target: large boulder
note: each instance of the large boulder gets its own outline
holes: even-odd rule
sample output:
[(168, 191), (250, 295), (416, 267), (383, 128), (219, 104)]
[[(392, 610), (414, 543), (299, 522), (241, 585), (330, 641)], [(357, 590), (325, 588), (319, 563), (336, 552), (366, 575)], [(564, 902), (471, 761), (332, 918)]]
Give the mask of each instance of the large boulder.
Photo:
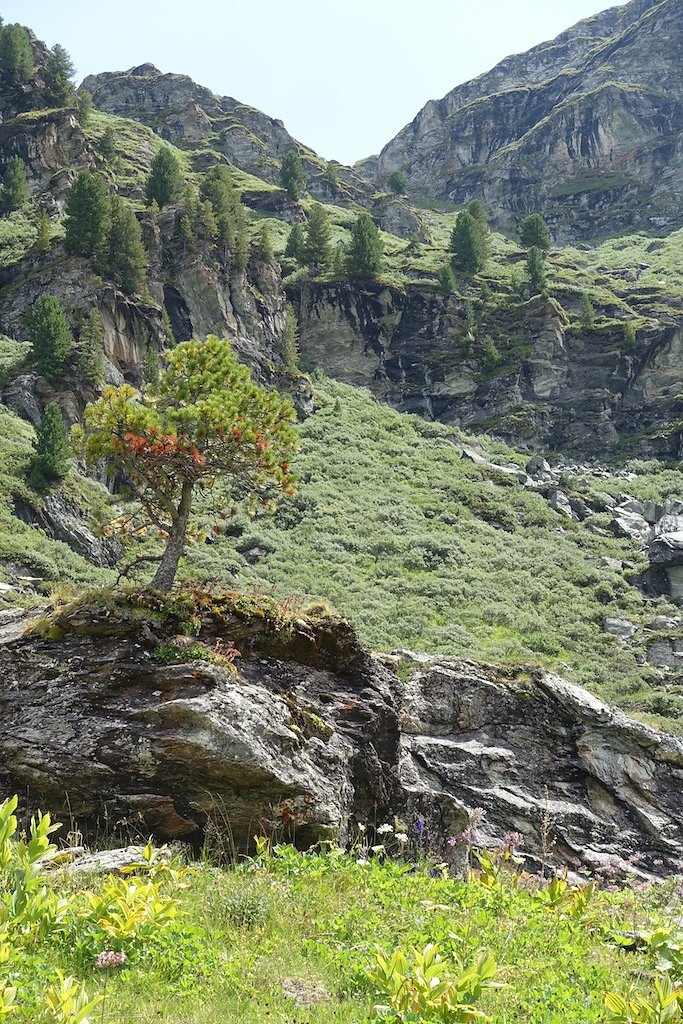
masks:
[[(115, 826), (198, 842), (211, 820), (227, 826), (239, 849), (260, 829), (305, 845), (333, 836), (343, 841), (356, 824), (400, 819), (406, 829), (424, 826), (426, 847), (459, 870), (463, 862), (470, 807), (484, 808), (481, 842), (496, 843), (509, 831), (522, 832), (529, 861), (581, 862), (594, 868), (609, 858), (642, 852), (652, 873), (676, 870), (683, 856), (683, 742), (645, 727), (552, 674), (524, 669), (509, 672), (463, 660), (398, 654), (382, 662), (365, 651), (346, 622), (329, 616), (284, 616), (269, 599), (185, 593), (170, 600), (130, 593), (116, 600), (102, 598), (62, 612), (40, 632), (0, 645), (0, 669), (6, 682), (0, 692), (0, 789), (23, 793), (82, 826), (104, 817)], [(408, 659), (412, 673), (404, 684), (390, 668)], [(177, 635), (191, 623), (195, 638)]]

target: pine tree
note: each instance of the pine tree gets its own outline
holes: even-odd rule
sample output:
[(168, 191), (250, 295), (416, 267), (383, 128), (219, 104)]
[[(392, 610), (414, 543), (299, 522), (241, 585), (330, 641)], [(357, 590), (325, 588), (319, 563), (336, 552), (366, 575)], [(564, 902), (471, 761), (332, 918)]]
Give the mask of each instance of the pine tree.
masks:
[(146, 197), (148, 206), (155, 199), (161, 209), (168, 204), (180, 201), (184, 193), (184, 183), (181, 166), (179, 160), (168, 146), (163, 145), (152, 160), (146, 186)]
[(481, 342), (481, 353), (483, 366), (486, 371), (490, 371), (494, 369), (500, 364), (501, 360), (500, 353), (493, 339), (490, 335), (485, 335)]
[(37, 234), (35, 244), (36, 251), (43, 254), (50, 252), (51, 248), (51, 232), (49, 216), (45, 213), (42, 213), (39, 217), (37, 227)]
[(634, 321), (629, 320), (624, 323), (624, 345), (627, 351), (635, 350), (637, 342), (637, 330)]
[(19, 156), (15, 155), (9, 159), (3, 178), (2, 195), (2, 206), (5, 211), (10, 212), (20, 209), (26, 202), (28, 198), (28, 193), (26, 179), (26, 169), (23, 161)]
[(544, 291), (546, 283), (546, 270), (542, 252), (538, 247), (532, 246), (529, 251), (527, 259), (527, 271), (531, 292), (534, 296)]
[(108, 162), (114, 160), (116, 156), (116, 139), (115, 132), (112, 126), (107, 126), (97, 145), (98, 150), (102, 157)]
[(131, 206), (122, 197), (114, 196), (111, 205), (111, 225), (109, 233), (107, 267), (109, 274), (121, 287), (127, 293), (138, 293), (144, 281), (147, 269), (147, 258), (142, 239), (140, 225)]
[(332, 271), (335, 277), (341, 278), (345, 276), (347, 272), (348, 254), (343, 242), (339, 241), (335, 247), (332, 263)]
[(286, 305), (285, 320), (285, 327), (282, 342), (282, 353), (285, 370), (291, 373), (296, 373), (298, 369), (299, 352), (298, 347), (299, 332), (298, 331), (298, 321), (294, 308), (290, 302)]
[(322, 174), (323, 179), (329, 186), (333, 192), (337, 192), (339, 188), (339, 176), (337, 166), (333, 163), (327, 162), (325, 168)]
[(445, 262), (438, 271), (438, 280), (440, 289), (443, 295), (447, 297), (453, 294), (456, 290), (457, 284), (450, 262)]
[(105, 260), (108, 243), (108, 234), (110, 222), (111, 201), (106, 181), (102, 174), (82, 170), (67, 195), (65, 227), (66, 231), (65, 246), (67, 253), (94, 259), (98, 264)]
[(305, 249), (306, 243), (304, 229), (301, 223), (295, 223), (292, 227), (289, 234), (284, 252), (284, 257), (293, 260), (299, 264), (303, 264), (305, 257)]
[(158, 383), (161, 371), (161, 366), (158, 353), (154, 348), (148, 348), (143, 366), (142, 374), (144, 383), (148, 386), (153, 386)]
[(29, 338), (38, 370), (52, 381), (58, 381), (62, 378), (68, 357), (73, 345), (73, 337), (63, 307), (53, 295), (43, 294), (28, 311), (25, 318)]
[(92, 96), (88, 90), (81, 89), (78, 94), (77, 101), (77, 118), (81, 127), (86, 127), (91, 119), (93, 107), (93, 103)]
[(523, 222), (520, 228), (520, 240), (522, 245), (527, 248), (535, 247), (543, 252), (547, 252), (551, 247), (551, 241), (548, 228), (542, 216), (538, 212), (528, 216)]
[(395, 170), (387, 177), (387, 184), (391, 192), (395, 195), (404, 195), (408, 187), (408, 180), (405, 173), (401, 170)]
[(263, 262), (271, 262), (274, 258), (274, 253), (267, 224), (263, 223), (261, 227), (258, 236), (255, 249), (257, 259)]
[(100, 316), (98, 310), (94, 307), (81, 327), (78, 344), (78, 366), (83, 378), (88, 384), (95, 385), (101, 384), (104, 378), (104, 335)]
[(33, 457), (30, 464), (29, 475), (32, 483), (40, 489), (64, 479), (68, 473), (71, 455), (71, 449), (68, 429), (58, 405), (51, 402), (46, 408), (40, 425), (37, 429)]
[(0, 29), (0, 74), (10, 82), (20, 84), (30, 81), (35, 72), (35, 67), (32, 48), (29, 35), (25, 27), (18, 24), (8, 24)]
[(232, 258), (232, 269), (238, 272), (247, 268), (250, 250), (245, 213), (238, 193), (235, 188), (228, 168), (223, 165), (217, 165), (208, 172), (203, 181), (200, 192), (202, 199), (211, 201), (218, 225), (218, 233), (219, 243), (225, 253), (229, 252)]
[(313, 203), (310, 210), (305, 229), (305, 241), (304, 258), (306, 265), (324, 273), (329, 267), (330, 259), (331, 232), (328, 215), (322, 205), (318, 203)]
[(193, 219), (190, 214), (186, 210), (181, 217), (180, 224), (180, 234), (183, 244), (183, 248), (185, 252), (194, 253), (197, 248), (197, 242), (193, 223)]
[(285, 188), (289, 196), (297, 201), (300, 197), (305, 184), (305, 179), (302, 162), (298, 152), (291, 150), (284, 157), (281, 164), (280, 179), (282, 187)]
[(592, 330), (595, 325), (595, 313), (593, 305), (587, 293), (582, 294), (580, 320), (581, 326), (586, 330)]
[(73, 98), (75, 90), (71, 80), (76, 72), (69, 54), (63, 46), (56, 44), (52, 49), (44, 69), (45, 91), (44, 97), (46, 104), (59, 107), (66, 105)]
[(450, 248), (453, 252), (458, 265), (465, 271), (472, 274), (479, 272), (484, 268), (486, 261), (486, 246), (479, 222), (467, 211), (462, 211), (458, 216), (451, 235)]
[(367, 278), (376, 276), (382, 268), (384, 253), (382, 240), (378, 229), (368, 212), (362, 212), (354, 223), (351, 234), (351, 241), (347, 255), (347, 271), (351, 277)]
[(219, 227), (212, 203), (208, 200), (204, 200), (200, 205), (200, 213), (201, 225), (203, 230), (213, 242), (219, 235)]
[(490, 255), (491, 241), (491, 231), (486, 211), (481, 201), (474, 199), (467, 204), (467, 211), (474, 219), (479, 229), (480, 235), (480, 248), (482, 265), (482, 269), (486, 264)]

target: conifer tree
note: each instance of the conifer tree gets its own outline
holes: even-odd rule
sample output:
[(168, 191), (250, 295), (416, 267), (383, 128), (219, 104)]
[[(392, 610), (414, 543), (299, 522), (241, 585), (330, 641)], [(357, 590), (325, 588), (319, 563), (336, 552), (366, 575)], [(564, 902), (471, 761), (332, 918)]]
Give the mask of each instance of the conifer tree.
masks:
[(284, 157), (281, 164), (280, 179), (282, 187), (285, 188), (289, 196), (297, 201), (300, 197), (305, 184), (305, 179), (302, 162), (298, 152), (291, 150)]
[(49, 216), (43, 212), (39, 217), (37, 227), (37, 234), (35, 244), (36, 251), (43, 254), (50, 252), (51, 248), (51, 233)]
[(635, 349), (637, 341), (637, 330), (634, 321), (629, 320), (624, 323), (624, 345), (627, 350), (631, 350)]
[(339, 186), (339, 176), (337, 167), (334, 163), (328, 162), (325, 166), (322, 176), (324, 181), (328, 184), (333, 191), (337, 193)]
[(78, 343), (78, 367), (84, 379), (88, 384), (95, 385), (101, 384), (104, 378), (104, 335), (100, 316), (97, 309), (93, 308), (81, 328)]
[(5, 211), (12, 212), (21, 208), (26, 202), (28, 198), (28, 193), (26, 179), (26, 169), (23, 161), (17, 154), (10, 158), (7, 164), (3, 178), (2, 193), (2, 206)]
[(546, 270), (542, 252), (538, 247), (532, 246), (529, 251), (527, 259), (527, 271), (531, 293), (535, 295), (540, 293), (544, 290), (546, 283)]
[(161, 366), (158, 353), (154, 348), (148, 348), (143, 366), (142, 374), (144, 383), (148, 386), (152, 387), (159, 382), (161, 370)]
[(116, 156), (116, 139), (115, 132), (112, 126), (107, 126), (104, 131), (97, 145), (99, 152), (104, 159), (108, 162), (112, 161)]
[(482, 270), (486, 262), (486, 246), (479, 222), (467, 211), (462, 211), (458, 216), (451, 236), (450, 247), (459, 266), (468, 273), (474, 274)]
[(584, 293), (582, 296), (581, 305), (580, 323), (583, 328), (587, 330), (592, 330), (595, 325), (595, 313), (593, 305), (588, 294)]
[(274, 258), (274, 253), (267, 224), (263, 223), (259, 232), (256, 248), (257, 258), (263, 262), (271, 262)]
[(151, 162), (150, 171), (146, 184), (146, 197), (148, 206), (155, 200), (161, 209), (168, 204), (180, 201), (184, 193), (184, 183), (181, 166), (179, 160), (168, 146), (163, 145)]
[(395, 170), (387, 177), (387, 184), (391, 192), (395, 195), (404, 195), (408, 187), (408, 180), (405, 174), (402, 170)]
[(43, 294), (28, 311), (25, 318), (29, 338), (38, 370), (52, 381), (58, 381), (62, 378), (68, 357), (73, 345), (73, 337), (63, 307), (53, 295)]
[(77, 101), (77, 118), (81, 127), (86, 127), (91, 119), (93, 107), (93, 103), (92, 96), (88, 90), (81, 89), (78, 94)]
[(328, 215), (322, 205), (318, 203), (313, 203), (305, 226), (305, 242), (304, 257), (306, 265), (311, 268), (315, 268), (322, 272), (328, 269), (330, 261), (331, 232)]
[(490, 255), (491, 241), (491, 231), (486, 211), (480, 200), (474, 199), (467, 204), (467, 211), (474, 219), (479, 229), (480, 235), (480, 245), (482, 265), (482, 270), (488, 260)]
[(52, 49), (44, 69), (45, 91), (45, 100), (46, 104), (60, 107), (65, 105), (73, 98), (75, 90), (71, 80), (76, 72), (69, 54), (63, 46), (56, 44)]
[(65, 227), (66, 231), (65, 246), (67, 253), (93, 259), (99, 264), (106, 260), (110, 222), (111, 202), (106, 181), (102, 174), (82, 170), (67, 195)]
[(0, 29), (0, 74), (10, 82), (18, 84), (29, 82), (35, 72), (35, 67), (32, 48), (29, 35), (25, 27), (18, 24), (8, 24)]
[(551, 246), (551, 241), (548, 228), (541, 214), (535, 213), (528, 216), (523, 222), (520, 229), (520, 240), (522, 245), (527, 248), (535, 247), (543, 252), (547, 252)]
[(250, 249), (245, 214), (238, 192), (235, 188), (228, 168), (223, 165), (217, 165), (208, 172), (203, 181), (200, 192), (202, 199), (210, 201), (217, 219), (219, 243), (225, 254), (230, 253), (232, 260), (232, 268), (238, 272), (245, 269), (248, 262)]
[(197, 242), (192, 218), (186, 210), (181, 217), (180, 224), (180, 235), (183, 242), (183, 247), (185, 252), (194, 253), (197, 247)]
[(336, 277), (340, 278), (346, 276), (347, 270), (348, 254), (343, 242), (339, 241), (335, 247), (332, 262), (332, 271)]
[(304, 229), (301, 223), (295, 223), (290, 230), (284, 252), (284, 257), (293, 260), (299, 264), (303, 264), (305, 257), (305, 247), (306, 243)]
[(440, 289), (444, 296), (450, 296), (456, 291), (457, 283), (450, 262), (445, 262), (440, 268), (437, 275)]
[(126, 293), (138, 293), (144, 281), (147, 269), (147, 258), (142, 239), (140, 225), (131, 206), (122, 197), (114, 196), (111, 205), (111, 224), (109, 233), (107, 267), (109, 274)]
[(298, 369), (299, 352), (298, 347), (299, 334), (298, 329), (298, 322), (295, 310), (291, 303), (287, 303), (285, 317), (285, 328), (282, 341), (282, 352), (285, 369), (291, 373), (296, 373)]
[(347, 271), (351, 277), (367, 278), (376, 276), (381, 269), (384, 255), (383, 243), (378, 229), (368, 212), (361, 212), (353, 226), (351, 241), (347, 254)]
[(36, 434), (33, 457), (30, 464), (29, 475), (32, 483), (40, 489), (65, 479), (69, 469), (71, 453), (68, 429), (58, 405), (51, 402), (46, 408)]
[(200, 213), (201, 223), (203, 230), (213, 242), (219, 235), (219, 227), (212, 203), (208, 200), (204, 200), (200, 205)]

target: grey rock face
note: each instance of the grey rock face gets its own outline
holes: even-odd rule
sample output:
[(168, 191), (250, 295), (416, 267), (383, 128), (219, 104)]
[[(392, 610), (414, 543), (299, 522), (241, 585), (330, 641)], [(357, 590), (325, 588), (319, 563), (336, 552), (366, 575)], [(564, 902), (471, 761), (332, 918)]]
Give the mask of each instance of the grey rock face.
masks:
[(438, 101), (431, 101), (371, 162), (359, 162), (358, 169), (380, 181), (399, 167), (407, 173), (411, 186), (462, 204), (477, 195), (485, 202), (497, 226), (512, 231), (525, 213), (538, 210), (548, 217), (559, 241), (610, 233), (628, 227), (671, 229), (680, 225), (683, 110), (683, 75), (679, 58), (683, 31), (682, 0), (637, 0), (586, 20), (550, 42), (502, 62), (490, 72), (460, 86)]
[(603, 627), (605, 632), (618, 637), (623, 640), (629, 640), (637, 631), (637, 626), (633, 623), (623, 618), (605, 617), (603, 623)]
[(123, 550), (117, 540), (98, 538), (86, 524), (79, 508), (58, 491), (46, 495), (41, 507), (35, 509), (24, 500), (15, 500), (14, 513), (19, 519), (37, 526), (49, 537), (67, 544), (71, 549), (95, 565), (105, 567), (114, 567), (121, 556)]
[[(518, 329), (529, 349), (518, 365), (491, 377), (474, 356), (462, 356), (467, 330), (463, 303), (417, 285), (400, 290), (374, 283), (348, 282), (322, 285), (306, 284), (298, 288), (302, 360), (349, 384), (366, 387), (396, 409), (470, 429), (492, 432), (526, 448), (610, 453), (627, 436), (642, 430), (647, 437), (638, 439), (638, 456), (677, 457), (681, 439), (679, 430), (652, 431), (654, 421), (670, 426), (678, 417), (675, 402), (680, 389), (680, 367), (683, 356), (683, 323), (643, 333), (636, 356), (618, 351), (622, 332), (617, 328), (613, 343), (597, 342), (590, 334), (569, 335), (561, 313), (553, 303), (534, 300), (525, 306)], [(644, 532), (652, 521), (652, 507), (643, 502)], [(625, 508), (624, 516), (637, 515)]]
[[(106, 811), (111, 820), (136, 822), (160, 836), (195, 839), (215, 811), (228, 818), (237, 844), (243, 847), (260, 825), (283, 836), (294, 823), (297, 841), (306, 844), (334, 834), (342, 840), (351, 821), (384, 821), (395, 813), (411, 827), (419, 816), (427, 821), (428, 841), (444, 851), (456, 871), (462, 864), (464, 845), (448, 846), (448, 837), (459, 838), (470, 820), (466, 808), (484, 808), (481, 842), (493, 843), (512, 830), (522, 832), (529, 860), (579, 861), (595, 868), (608, 857), (644, 852), (650, 869), (674, 870), (683, 855), (683, 743), (636, 723), (577, 688), (541, 671), (508, 672), (458, 659), (437, 659), (399, 651), (389, 662), (411, 659), (416, 670), (405, 685), (361, 648), (349, 627), (335, 619), (294, 623), (287, 637), (268, 636), (263, 622), (243, 617), (205, 622), (200, 637), (236, 642), (242, 652), (237, 675), (213, 663), (162, 664), (152, 656), (162, 629), (156, 619), (141, 625), (134, 617), (86, 606), (57, 620), (63, 639), (51, 641), (29, 636), (0, 647), (0, 670), (5, 681), (0, 693), (0, 781), (4, 790), (30, 791), (33, 799), (60, 812), (66, 795), (79, 824)], [(549, 823), (554, 847), (543, 851), (542, 832)]]

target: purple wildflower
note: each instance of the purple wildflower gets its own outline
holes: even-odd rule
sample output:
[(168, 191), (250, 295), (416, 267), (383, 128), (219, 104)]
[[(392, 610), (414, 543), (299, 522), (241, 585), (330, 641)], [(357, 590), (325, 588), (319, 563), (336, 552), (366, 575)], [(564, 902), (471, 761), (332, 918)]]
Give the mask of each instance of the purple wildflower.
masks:
[(125, 952), (108, 950), (101, 953), (95, 958), (95, 968), (99, 970), (103, 970), (120, 967), (125, 963), (127, 958)]
[(425, 826), (425, 821), (421, 818), (416, 819), (416, 829), (418, 836), (422, 836)]

